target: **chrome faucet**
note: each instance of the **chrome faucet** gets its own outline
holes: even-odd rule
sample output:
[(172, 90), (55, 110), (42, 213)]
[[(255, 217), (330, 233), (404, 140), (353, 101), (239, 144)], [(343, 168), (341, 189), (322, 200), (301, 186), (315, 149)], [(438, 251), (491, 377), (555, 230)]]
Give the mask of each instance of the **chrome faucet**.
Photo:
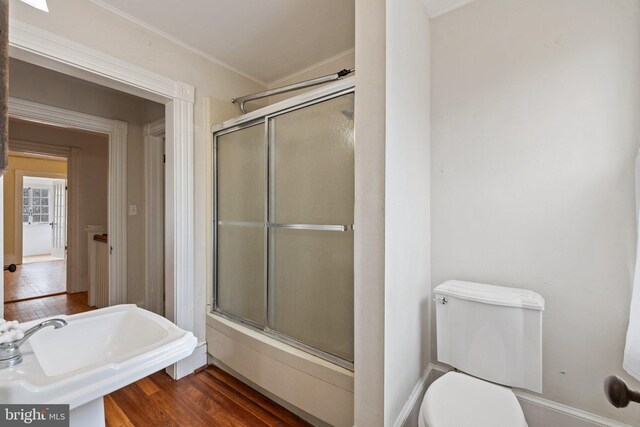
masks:
[(22, 354), (20, 351), (19, 347), (27, 341), (31, 336), (45, 327), (52, 326), (56, 329), (62, 328), (68, 324), (64, 319), (49, 319), (25, 331), (23, 338), (12, 342), (0, 344), (0, 369), (4, 369), (18, 364), (22, 362)]

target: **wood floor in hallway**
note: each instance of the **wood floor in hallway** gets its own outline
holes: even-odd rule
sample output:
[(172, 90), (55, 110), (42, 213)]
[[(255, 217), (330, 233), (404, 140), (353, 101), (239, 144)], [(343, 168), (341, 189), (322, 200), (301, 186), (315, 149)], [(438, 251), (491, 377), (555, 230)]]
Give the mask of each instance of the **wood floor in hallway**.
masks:
[(52, 261), (31, 263), (19, 265), (14, 273), (7, 271), (4, 272), (4, 303), (62, 293), (66, 291), (66, 260), (60, 260), (58, 261)]
[(218, 368), (209, 365), (205, 370), (176, 381), (172, 380), (164, 371), (158, 372), (137, 382), (105, 396), (105, 414), (107, 427), (123, 427), (127, 426), (146, 427), (227, 426), (251, 427), (268, 426), (310, 426), (310, 424)]
[(16, 320), (20, 322), (25, 322), (36, 319), (65, 314), (74, 314), (95, 309), (95, 308), (88, 305), (88, 295), (86, 291), (81, 293), (57, 295), (55, 296), (38, 298), (25, 301), (9, 303), (4, 303), (4, 315), (6, 320)]

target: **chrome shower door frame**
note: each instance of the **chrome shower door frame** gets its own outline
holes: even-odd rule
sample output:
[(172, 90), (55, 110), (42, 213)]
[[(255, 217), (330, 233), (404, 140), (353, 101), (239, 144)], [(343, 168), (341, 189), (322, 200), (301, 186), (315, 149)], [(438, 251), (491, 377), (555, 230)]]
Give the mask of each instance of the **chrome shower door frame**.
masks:
[[(353, 362), (341, 358), (337, 356), (306, 344), (269, 328), (269, 230), (273, 228), (284, 228), (302, 230), (345, 232), (354, 230), (354, 224), (332, 224), (328, 225), (306, 224), (282, 224), (270, 222), (270, 154), (271, 138), (269, 124), (270, 120), (284, 114), (304, 108), (351, 93), (355, 93), (355, 78), (351, 77), (255, 111), (225, 122), (212, 128), (213, 146), (213, 237), (213, 274), (211, 312), (263, 334), (321, 358), (342, 367), (353, 371)], [(264, 159), (265, 163), (264, 178), (264, 221), (263, 225), (264, 251), (264, 316), (263, 325), (225, 311), (218, 306), (218, 226), (224, 222), (218, 220), (218, 137), (227, 134), (258, 125), (264, 125)]]

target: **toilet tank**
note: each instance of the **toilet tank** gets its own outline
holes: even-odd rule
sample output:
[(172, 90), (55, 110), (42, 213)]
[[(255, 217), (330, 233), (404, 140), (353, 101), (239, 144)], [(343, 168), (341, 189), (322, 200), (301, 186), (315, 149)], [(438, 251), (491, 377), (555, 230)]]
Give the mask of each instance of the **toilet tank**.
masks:
[(542, 393), (542, 314), (544, 310), (544, 300), (539, 294), (528, 290), (484, 284), (451, 280), (443, 283), (435, 288), (437, 332), (437, 348), (438, 360), (473, 376), (489, 381), (513, 387), (528, 389), (538, 393)]

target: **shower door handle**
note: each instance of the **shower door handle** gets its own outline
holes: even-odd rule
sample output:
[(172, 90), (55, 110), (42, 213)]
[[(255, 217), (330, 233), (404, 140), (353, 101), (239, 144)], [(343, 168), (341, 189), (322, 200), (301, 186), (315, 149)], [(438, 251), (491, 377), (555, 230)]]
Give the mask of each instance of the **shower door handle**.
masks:
[(353, 224), (341, 225), (329, 225), (307, 224), (293, 224), (289, 223), (285, 224), (275, 223), (267, 223), (267, 228), (281, 228), (303, 230), (328, 231), (338, 231), (340, 232), (351, 231), (355, 230)]

